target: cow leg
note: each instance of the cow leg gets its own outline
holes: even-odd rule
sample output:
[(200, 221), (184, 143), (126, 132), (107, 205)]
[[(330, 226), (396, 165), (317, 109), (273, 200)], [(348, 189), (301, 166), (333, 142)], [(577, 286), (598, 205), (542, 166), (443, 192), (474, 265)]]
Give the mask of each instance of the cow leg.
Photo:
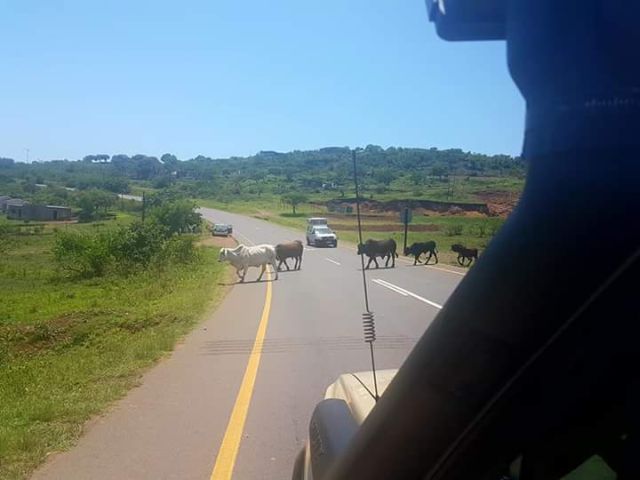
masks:
[(433, 255), (435, 257), (435, 261), (434, 264), (438, 264), (438, 257), (436, 252), (434, 250)]
[(277, 266), (278, 271), (282, 270), (281, 269), (281, 265), (282, 267), (283, 260), (280, 259)]
[[(275, 258), (272, 262), (272, 266), (275, 274), (275, 280), (278, 280), (278, 272), (276, 268), (276, 263)], [(266, 268), (266, 264), (264, 267)]]
[(379, 265), (377, 261), (377, 257), (373, 256), (375, 257), (372, 257), (377, 269), (379, 268)]
[(432, 252), (429, 252), (427, 257), (424, 263), (425, 266), (428, 265), (428, 264), (432, 257)]
[(418, 262), (419, 255), (414, 255), (414, 266), (416, 266)]
[(240, 276), (240, 281), (241, 283), (244, 282), (248, 267), (242, 267), (242, 274), (238, 276)]
[(365, 270), (370, 268), (371, 262), (373, 261), (373, 257), (369, 257), (368, 263), (367, 264), (365, 268)]
[[(266, 264), (262, 264), (261, 267), (261, 271), (257, 279), (257, 281), (260, 281), (266, 269)], [(276, 267), (277, 269), (277, 266)]]
[(392, 262), (392, 268), (395, 268), (395, 265), (396, 251), (393, 251), (390, 253)]
[(286, 267), (287, 271), (290, 271), (290, 268), (287, 261), (287, 258), (286, 258), (283, 260)]

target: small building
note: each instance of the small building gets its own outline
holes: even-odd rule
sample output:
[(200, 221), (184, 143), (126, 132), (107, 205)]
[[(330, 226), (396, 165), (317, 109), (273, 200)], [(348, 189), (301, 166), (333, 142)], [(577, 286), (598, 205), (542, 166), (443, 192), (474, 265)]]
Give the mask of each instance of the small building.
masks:
[(9, 196), (0, 195), (0, 212), (4, 212), (6, 211), (6, 207), (7, 201), (11, 199), (11, 197)]
[(32, 205), (25, 202), (21, 205), (9, 204), (7, 210), (7, 218), (11, 219), (49, 221), (66, 220), (71, 218), (71, 209), (65, 206), (47, 205)]
[(24, 200), (17, 198), (9, 198), (4, 204), (4, 209), (3, 211), (7, 213), (7, 218), (13, 218), (9, 216), (9, 211), (13, 209), (19, 209), (28, 204), (28, 202)]

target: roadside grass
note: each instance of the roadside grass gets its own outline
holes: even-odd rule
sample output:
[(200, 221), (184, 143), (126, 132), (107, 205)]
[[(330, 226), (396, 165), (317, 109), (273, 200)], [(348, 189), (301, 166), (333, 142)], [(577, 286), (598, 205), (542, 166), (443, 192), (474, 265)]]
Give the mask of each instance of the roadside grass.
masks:
[[(493, 217), (469, 217), (453, 215), (435, 215), (431, 216), (413, 215), (412, 225), (425, 225), (430, 227), (430, 231), (408, 231), (408, 243), (433, 240), (437, 243), (439, 262), (446, 264), (459, 266), (456, 254), (450, 250), (453, 244), (462, 244), (469, 248), (485, 249), (489, 242), (504, 222), (504, 219)], [(307, 225), (307, 218), (311, 216), (328, 216), (330, 227), (332, 223), (331, 214), (308, 205), (300, 206), (295, 217), (290, 210), (271, 199), (267, 199), (263, 202), (253, 201), (221, 203), (204, 199), (198, 199), (197, 203), (202, 206), (248, 215), (301, 231), (301, 239)], [(397, 242), (399, 248), (398, 252), (401, 256), (404, 239), (404, 226), (394, 217), (384, 216), (375, 218), (367, 217), (363, 218), (363, 238), (381, 239), (392, 238)], [(358, 244), (358, 235), (355, 229), (357, 222), (355, 215), (340, 217), (339, 223), (350, 228), (331, 227), (337, 232), (339, 240)], [(383, 226), (387, 231), (377, 231), (373, 228)]]
[(119, 216), (119, 220), (101, 225), (83, 224), (54, 227), (48, 225), (42, 234), (16, 236), (0, 259), (0, 425), (0, 480), (24, 479), (51, 452), (66, 449), (73, 445), (81, 433), (84, 422), (104, 409), (137, 383), (142, 371), (171, 350), (179, 339), (193, 327), (207, 309), (222, 298), (225, 290), (215, 285), (226, 276), (226, 269), (216, 261), (217, 248), (201, 247), (198, 263), (181, 266), (168, 266), (125, 276), (111, 276), (82, 280), (65, 279), (58, 274), (50, 250), (54, 239), (53, 228), (84, 230), (106, 228), (131, 221), (129, 216)]

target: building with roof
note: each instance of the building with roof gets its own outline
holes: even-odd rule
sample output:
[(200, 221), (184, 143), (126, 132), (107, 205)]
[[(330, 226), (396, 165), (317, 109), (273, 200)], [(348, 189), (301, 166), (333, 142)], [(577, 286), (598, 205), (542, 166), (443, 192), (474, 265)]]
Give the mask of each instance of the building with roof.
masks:
[(9, 201), (7, 205), (6, 213), (8, 219), (25, 220), (54, 221), (63, 220), (67, 220), (71, 218), (71, 208), (65, 206), (47, 205), (32, 205), (26, 202), (18, 203)]

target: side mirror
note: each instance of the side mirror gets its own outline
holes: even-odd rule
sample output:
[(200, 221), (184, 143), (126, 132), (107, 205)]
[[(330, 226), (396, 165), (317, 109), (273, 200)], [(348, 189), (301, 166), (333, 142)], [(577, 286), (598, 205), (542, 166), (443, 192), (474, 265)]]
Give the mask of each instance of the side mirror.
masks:
[(497, 40), (506, 40), (506, 0), (426, 0), (429, 19), (436, 24), (436, 31), (442, 39), (452, 41)]

